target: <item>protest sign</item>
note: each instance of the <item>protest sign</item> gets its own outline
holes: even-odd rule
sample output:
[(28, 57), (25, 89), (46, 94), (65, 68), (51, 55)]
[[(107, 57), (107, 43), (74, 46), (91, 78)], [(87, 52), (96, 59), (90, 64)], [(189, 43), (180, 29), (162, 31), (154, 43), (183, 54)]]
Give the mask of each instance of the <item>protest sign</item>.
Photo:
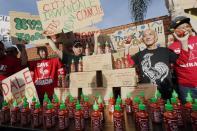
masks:
[(8, 16), (0, 15), (0, 41), (1, 41), (6, 45), (4, 46), (8, 47), (12, 45), (10, 34), (9, 36), (10, 30), (10, 17)]
[(76, 30), (84, 27), (98, 22), (102, 20), (103, 13), (103, 9), (101, 7), (99, 0), (74, 0), (76, 1), (70, 0), (43, 0), (37, 2), (40, 18), (41, 18), (43, 27), (46, 32), (47, 35), (51, 35), (60, 33), (63, 29), (64, 33)]
[(143, 31), (150, 28), (151, 29), (155, 30), (158, 36), (157, 46), (161, 46), (164, 47), (165, 45), (165, 35), (163, 21), (161, 20), (158, 21), (156, 21), (141, 25), (137, 26), (132, 26), (128, 28), (120, 30), (115, 31), (114, 33), (110, 34), (112, 43), (116, 51), (117, 50), (124, 49), (124, 40), (130, 39), (132, 40), (131, 43), (132, 46), (138, 46), (142, 51), (145, 47), (141, 39), (143, 35)]
[(33, 97), (36, 97), (38, 101), (38, 98), (37, 93), (33, 82), (31, 76), (30, 72), (28, 68), (26, 68), (22, 70), (7, 78), (2, 81), (2, 90), (4, 98), (4, 100), (5, 100), (11, 105), (15, 99), (20, 104), (22, 103), (21, 98), (22, 100), (25, 96), (26, 97), (28, 102), (31, 102)]
[(47, 43), (47, 40), (45, 36), (43, 36), (43, 30), (41, 22), (39, 16), (31, 15), (28, 13), (20, 12), (16, 12), (12, 11), (10, 12), (9, 13), (10, 17), (11, 33), (13, 43), (17, 44), (21, 44), (25, 41), (26, 43), (41, 44)]

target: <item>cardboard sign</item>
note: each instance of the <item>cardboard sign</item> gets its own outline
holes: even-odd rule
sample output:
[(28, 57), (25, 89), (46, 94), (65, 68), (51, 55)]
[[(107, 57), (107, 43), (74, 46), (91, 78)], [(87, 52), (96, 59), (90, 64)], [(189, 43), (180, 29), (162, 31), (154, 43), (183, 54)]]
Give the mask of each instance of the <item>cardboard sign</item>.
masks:
[(1, 41), (6, 45), (4, 46), (8, 47), (12, 45), (10, 34), (9, 36), (10, 30), (10, 17), (8, 16), (0, 15), (0, 41)]
[(88, 88), (88, 87), (92, 88), (97, 86), (96, 83), (96, 72), (74, 72), (76, 73), (71, 73), (70, 76), (70, 83), (69, 87), (72, 88)]
[(29, 13), (17, 12), (12, 11), (10, 12), (9, 13), (10, 17), (11, 33), (13, 43), (18, 44), (23, 44), (25, 40), (26, 43), (40, 44), (43, 44), (48, 43), (46, 37), (42, 35), (43, 31), (43, 30), (41, 22), (39, 16), (31, 15)]
[(103, 82), (103, 86), (106, 87), (120, 87), (127, 86), (125, 87), (130, 86), (136, 86), (137, 82), (137, 80), (135, 68), (125, 68), (127, 69), (122, 69), (110, 70), (102, 71)]
[(99, 0), (74, 0), (76, 1), (70, 0), (41, 0), (43, 1), (38, 1), (37, 4), (39, 12), (40, 17), (42, 21), (42, 24), (48, 35), (52, 35), (55, 34), (60, 33), (63, 28), (64, 33), (76, 30), (84, 27), (98, 22), (102, 20), (102, 16), (104, 15), (103, 10), (101, 7), (100, 2)]
[(134, 98), (136, 96), (137, 96), (142, 92), (144, 92), (145, 95), (145, 99), (151, 99), (149, 98), (154, 97), (157, 89), (156, 86), (155, 86), (152, 84), (140, 84), (136, 87), (121, 87), (121, 95), (122, 99), (126, 99), (127, 94), (130, 93), (131, 93), (131, 97)]
[(103, 99), (105, 104), (107, 105), (108, 103), (109, 95), (112, 91), (112, 88), (107, 88), (99, 87), (97, 88), (83, 88), (83, 90), (84, 94), (89, 96), (90, 98), (90, 100), (93, 104), (96, 96), (97, 98), (100, 94), (102, 98)]
[(124, 40), (129, 39), (127, 38), (132, 39), (131, 43), (133, 46), (137, 46), (137, 47), (141, 48), (142, 51), (145, 47), (141, 39), (143, 35), (143, 31), (150, 28), (150, 29), (154, 29), (157, 33), (158, 37), (157, 46), (165, 46), (165, 35), (163, 21), (161, 20), (158, 21), (150, 22), (150, 23), (137, 26), (132, 26), (128, 28), (120, 30), (115, 31), (114, 33), (109, 36), (111, 36), (111, 40), (113, 45), (115, 49), (115, 50), (124, 49)]
[(83, 59), (83, 71), (91, 71), (106, 70), (112, 70), (112, 56), (109, 52), (108, 54), (101, 54), (88, 56), (84, 56)]
[(38, 99), (37, 92), (35, 88), (34, 84), (32, 80), (30, 72), (28, 68), (26, 68), (7, 78), (2, 81), (2, 90), (4, 98), (8, 103), (12, 105), (13, 101), (16, 100), (20, 105), (22, 101), (20, 100), (23, 99), (26, 95), (27, 101), (31, 103), (33, 96), (37, 98), (38, 101)]

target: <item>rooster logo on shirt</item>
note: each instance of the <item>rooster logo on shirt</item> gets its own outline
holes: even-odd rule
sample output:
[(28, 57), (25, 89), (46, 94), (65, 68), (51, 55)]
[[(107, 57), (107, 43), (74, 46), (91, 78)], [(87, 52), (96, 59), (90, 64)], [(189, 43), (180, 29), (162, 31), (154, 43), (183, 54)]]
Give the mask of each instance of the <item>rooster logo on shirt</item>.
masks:
[(167, 77), (169, 70), (168, 66), (164, 63), (163, 62), (159, 62), (157, 63), (153, 66), (151, 62), (151, 59), (150, 59), (153, 54), (149, 53), (143, 56), (144, 60), (143, 59), (141, 63), (142, 67), (142, 70), (147, 77), (149, 78), (152, 83), (156, 83), (156, 80), (160, 80), (161, 82)]

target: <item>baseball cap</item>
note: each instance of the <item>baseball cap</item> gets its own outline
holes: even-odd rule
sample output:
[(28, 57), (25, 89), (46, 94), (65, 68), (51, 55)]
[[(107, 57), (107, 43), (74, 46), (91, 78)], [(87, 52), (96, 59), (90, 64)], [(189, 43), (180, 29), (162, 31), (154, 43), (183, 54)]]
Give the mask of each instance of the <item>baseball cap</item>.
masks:
[(73, 47), (82, 47), (82, 45), (80, 41), (74, 41), (74, 43)]
[(174, 30), (175, 29), (180, 25), (184, 23), (186, 23), (190, 24), (190, 18), (183, 16), (179, 16), (175, 18), (174, 18), (171, 23), (170, 26), (170, 30)]

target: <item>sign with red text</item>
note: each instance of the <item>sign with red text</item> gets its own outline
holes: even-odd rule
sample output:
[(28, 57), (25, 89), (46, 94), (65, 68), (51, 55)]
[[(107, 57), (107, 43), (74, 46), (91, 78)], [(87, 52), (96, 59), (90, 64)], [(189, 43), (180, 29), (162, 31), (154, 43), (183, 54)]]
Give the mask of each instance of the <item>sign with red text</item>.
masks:
[(100, 4), (100, 0), (43, 0), (37, 2), (39, 13), (42, 23), (43, 27), (46, 32), (47, 35), (52, 35), (57, 34), (63, 31), (64, 33), (76, 30), (93, 24), (98, 22), (102, 20), (102, 16), (104, 15), (103, 10)]
[(25, 40), (25, 43), (42, 44), (48, 43), (48, 42), (45, 36), (43, 36), (43, 30), (41, 22), (39, 16), (31, 15), (29, 13), (19, 12), (11, 11), (10, 13), (9, 11), (10, 18), (11, 32), (12, 40), (14, 44), (23, 44)]
[(38, 99), (37, 92), (33, 82), (31, 76), (30, 72), (28, 68), (26, 68), (22, 70), (11, 76), (7, 78), (2, 81), (2, 90), (4, 98), (10, 105), (12, 104), (14, 100), (18, 100), (17, 101), (20, 105), (22, 101), (20, 100), (23, 99), (25, 96), (27, 99), (27, 101), (31, 103), (33, 96), (37, 98), (38, 101)]

